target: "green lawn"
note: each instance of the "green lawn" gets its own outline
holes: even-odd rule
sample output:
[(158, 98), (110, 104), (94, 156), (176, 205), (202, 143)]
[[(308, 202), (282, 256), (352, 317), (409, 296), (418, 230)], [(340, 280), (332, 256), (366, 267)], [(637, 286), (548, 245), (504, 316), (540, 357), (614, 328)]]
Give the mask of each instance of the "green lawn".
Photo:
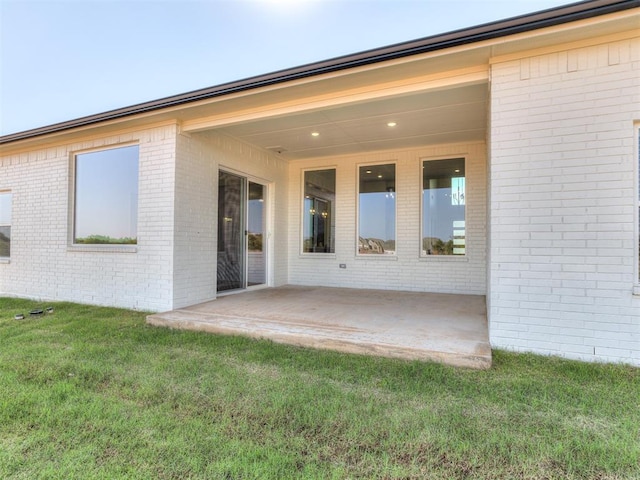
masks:
[(375, 478), (393, 479), (640, 479), (640, 369), (622, 366), (587, 364), (537, 356), (494, 352), (494, 367), (486, 371), (459, 369), (431, 363), (410, 362), (303, 349), (254, 340), (146, 327), (143, 313), (63, 303), (54, 304), (54, 314), (14, 321), (14, 314), (49, 305), (14, 299), (0, 299), (0, 478), (45, 479), (99, 478), (202, 479)]

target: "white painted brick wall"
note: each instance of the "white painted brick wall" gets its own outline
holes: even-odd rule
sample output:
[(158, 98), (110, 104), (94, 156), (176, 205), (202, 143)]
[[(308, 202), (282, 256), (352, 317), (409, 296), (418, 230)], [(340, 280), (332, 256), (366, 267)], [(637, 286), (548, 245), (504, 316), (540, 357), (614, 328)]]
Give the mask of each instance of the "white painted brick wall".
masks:
[[(164, 310), (172, 307), (173, 235), (173, 192), (176, 125), (169, 125), (57, 146), (2, 157), (0, 167), (0, 190), (9, 189), (13, 192), (11, 263), (0, 263), (0, 294), (46, 299), (65, 300), (84, 303), (150, 310)], [(97, 147), (110, 147), (129, 142), (139, 143), (140, 160), (139, 164), (138, 243), (136, 252), (108, 252), (94, 248), (69, 248), (71, 223), (69, 219), (71, 159), (74, 152)]]
[(288, 171), (286, 162), (269, 153), (227, 136), (211, 132), (178, 135), (176, 162), (176, 179), (174, 309), (213, 299), (216, 295), (217, 213), (218, 169), (224, 169), (248, 176), (268, 185), (268, 203), (271, 213), (272, 222), (268, 226), (267, 245), (272, 257), (270, 285), (281, 285), (287, 283), (287, 179)]
[[(269, 185), (270, 207), (275, 220), (268, 226), (273, 257), (271, 283), (278, 286), (287, 282), (287, 163), (270, 154), (229, 138), (212, 134), (178, 135), (176, 124), (59, 146), (3, 157), (0, 172), (0, 190), (10, 189), (13, 194), (11, 259), (9, 263), (0, 263), (0, 294), (159, 311), (182, 307), (215, 298), (217, 214), (217, 176), (219, 167), (227, 167), (262, 180)], [(138, 243), (135, 252), (106, 252), (98, 247), (70, 248), (69, 195), (72, 156), (74, 152), (102, 146), (106, 148), (129, 142), (140, 143)]]
[(490, 279), (488, 299), (491, 343), (495, 347), (557, 355), (584, 360), (625, 362), (640, 365), (640, 297), (633, 296), (635, 254), (635, 198), (634, 171), (638, 153), (634, 151), (634, 121), (640, 120), (640, 40), (634, 39), (493, 64), (491, 73), (490, 244)]
[[(486, 294), (486, 145), (482, 143), (435, 146), (397, 151), (389, 151), (291, 162), (289, 170), (289, 246), (289, 281), (293, 284), (431, 292), (478, 294)], [(467, 254), (465, 258), (450, 258), (438, 257), (420, 258), (421, 242), (421, 168), (423, 159), (452, 158), (466, 156), (467, 214)], [(393, 257), (356, 256), (357, 234), (357, 165), (396, 162), (397, 254)], [(302, 170), (311, 168), (318, 169), (336, 167), (336, 240), (335, 255), (329, 257), (301, 254)], [(346, 270), (338, 268), (341, 263), (347, 264)]]
[(175, 308), (203, 302), (215, 298), (216, 258), (216, 209), (217, 197), (216, 193), (217, 173), (216, 165), (201, 142), (193, 141), (191, 136), (179, 134), (177, 138), (176, 166), (174, 254), (173, 300)]

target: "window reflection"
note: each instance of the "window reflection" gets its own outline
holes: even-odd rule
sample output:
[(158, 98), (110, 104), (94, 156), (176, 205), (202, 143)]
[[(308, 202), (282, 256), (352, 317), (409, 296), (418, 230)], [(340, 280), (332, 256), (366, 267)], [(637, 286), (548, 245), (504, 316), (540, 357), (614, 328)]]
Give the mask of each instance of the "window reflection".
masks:
[(464, 157), (455, 159), (423, 161), (423, 211), (422, 228), (423, 232), (422, 245), (422, 255), (466, 255), (466, 241), (465, 218), (466, 194), (465, 163)]
[(395, 164), (364, 166), (359, 167), (359, 214), (358, 237), (358, 254), (384, 254), (393, 255), (396, 251), (395, 222), (396, 212)]
[(260, 184), (249, 182), (248, 191), (248, 220), (247, 247), (248, 251), (247, 286), (259, 285), (266, 283), (266, 263), (264, 231), (265, 213), (264, 203), (265, 199), (265, 187)]
[(334, 214), (335, 192), (336, 173), (335, 169), (326, 169), (328, 170), (304, 171), (303, 230), (303, 253), (334, 253), (335, 233)]
[(11, 229), (12, 194), (8, 192), (0, 192), (0, 258), (5, 257), (10, 257)]
[(79, 154), (75, 158), (75, 214), (74, 243), (81, 244), (137, 244), (138, 172), (138, 145)]

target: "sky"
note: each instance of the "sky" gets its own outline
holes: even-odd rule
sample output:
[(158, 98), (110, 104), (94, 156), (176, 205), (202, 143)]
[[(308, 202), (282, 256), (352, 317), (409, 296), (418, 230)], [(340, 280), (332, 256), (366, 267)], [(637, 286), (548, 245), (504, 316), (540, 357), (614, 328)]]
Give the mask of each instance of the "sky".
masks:
[(115, 238), (137, 238), (138, 186), (138, 168), (139, 146), (133, 145), (125, 147), (89, 152), (77, 156), (75, 174), (75, 223), (74, 234), (76, 239), (97, 235)]
[(80, 0), (64, 1), (0, 0), (0, 135), (18, 132), (249, 77), (529, 13), (573, 2), (569, 0), (206, 0)]

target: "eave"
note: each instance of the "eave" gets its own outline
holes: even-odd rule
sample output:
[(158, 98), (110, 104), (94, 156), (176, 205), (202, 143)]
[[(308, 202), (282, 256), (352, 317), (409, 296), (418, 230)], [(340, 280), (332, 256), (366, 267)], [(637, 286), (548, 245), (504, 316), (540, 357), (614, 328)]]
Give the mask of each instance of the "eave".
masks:
[[(566, 24), (587, 25), (591, 19), (603, 19), (608, 16), (614, 20), (625, 17), (620, 13), (640, 6), (640, 0), (594, 0), (569, 5), (460, 30), (292, 68), (164, 98), (0, 137), (0, 145), (13, 146), (54, 141), (56, 137), (70, 133), (117, 125), (123, 128), (129, 125), (174, 120), (180, 123), (184, 122), (192, 128), (219, 125), (219, 120), (201, 120), (208, 116), (220, 114), (221, 102), (227, 103), (227, 111), (242, 105), (252, 109), (254, 100), (257, 108), (280, 97), (264, 94), (285, 88), (291, 91), (288, 96), (308, 97), (309, 83), (369, 73), (387, 66), (401, 70), (403, 64), (408, 77), (413, 70), (405, 66), (411, 63), (425, 62), (444, 55), (461, 58), (457, 63), (448, 61), (455, 68), (472, 68), (488, 64), (490, 56), (497, 54), (511, 54), (522, 45), (510, 50), (503, 47), (508, 43), (527, 45), (526, 39), (533, 35), (538, 38), (546, 31), (550, 37), (567, 28)], [(230, 100), (244, 98), (244, 103), (232, 104)], [(324, 82), (323, 89), (330, 82)], [(298, 86), (298, 93), (292, 94)]]

